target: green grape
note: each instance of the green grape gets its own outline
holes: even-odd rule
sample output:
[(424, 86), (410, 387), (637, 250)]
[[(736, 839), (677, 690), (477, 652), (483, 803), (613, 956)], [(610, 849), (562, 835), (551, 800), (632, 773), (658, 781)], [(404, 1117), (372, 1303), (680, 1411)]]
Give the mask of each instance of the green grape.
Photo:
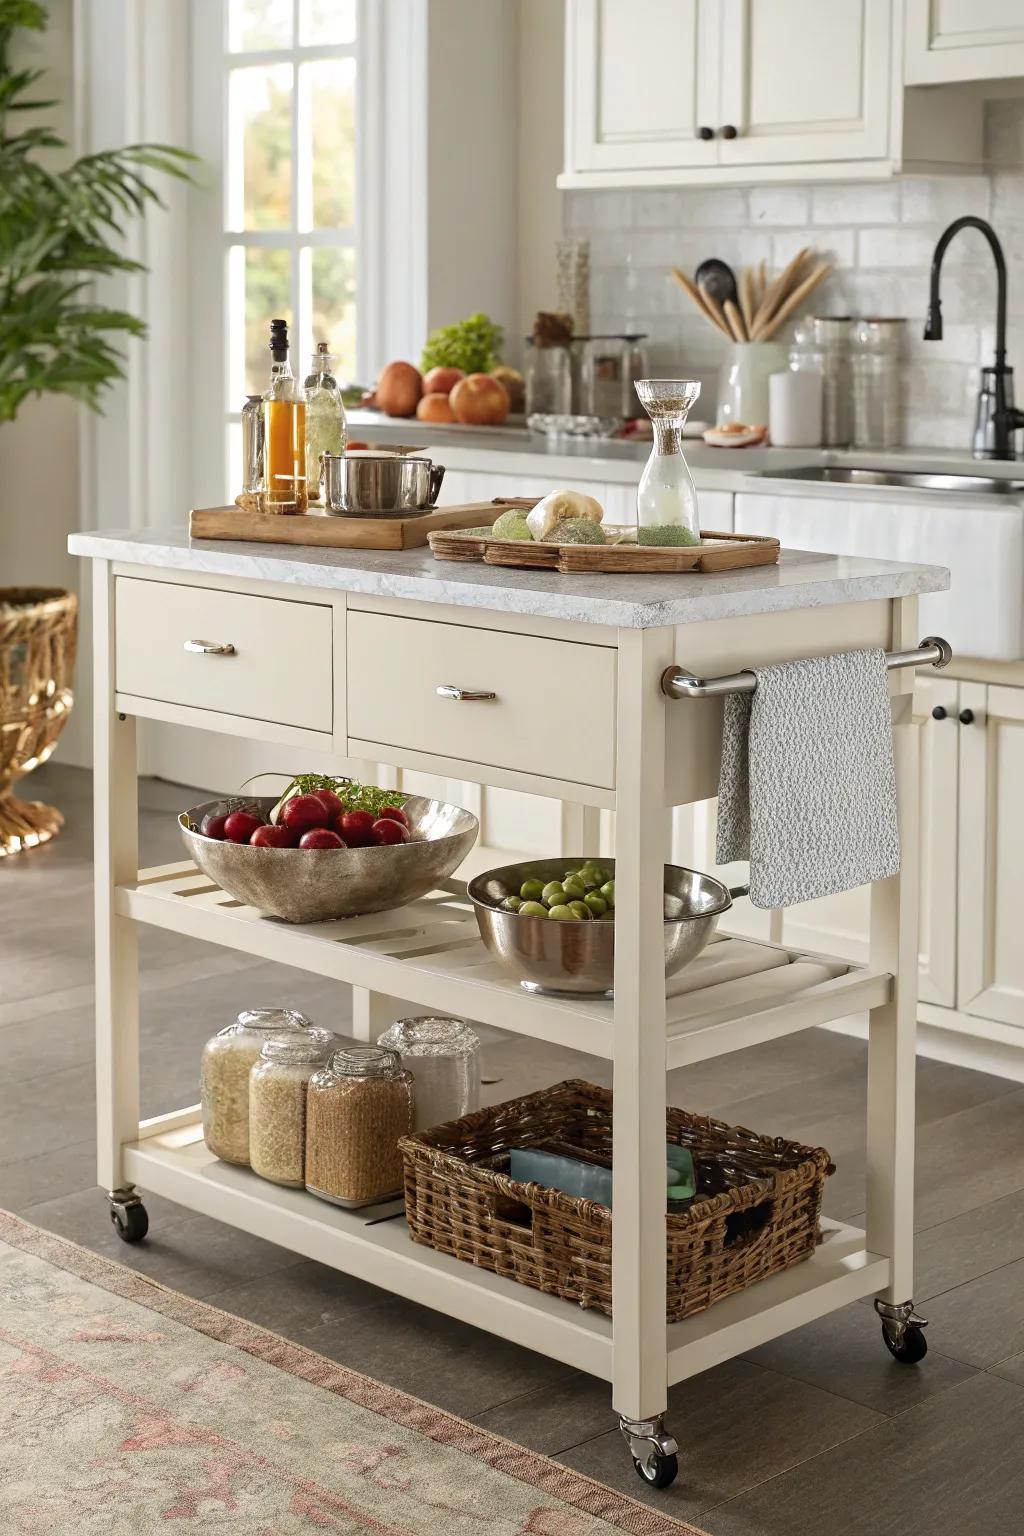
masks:
[(541, 900), (544, 889), (544, 883), (537, 879), (527, 879), (521, 885), (519, 894), (523, 901), (537, 902)]
[(584, 900), (574, 900), (569, 903), (571, 911), (581, 920), (589, 920), (592, 916), (590, 909)]
[(523, 904), (522, 898), (514, 895), (506, 897), (503, 904), (506, 910), (514, 913), (519, 911)]
[(586, 888), (582, 881), (576, 876), (572, 876), (563, 881), (563, 889), (567, 897), (571, 900), (581, 900), (586, 893)]
[(557, 920), (564, 921), (572, 920), (573, 921), (579, 920), (578, 914), (567, 904), (561, 903), (551, 907), (548, 914), (550, 918)]
[(597, 891), (590, 891), (584, 898), (584, 902), (594, 918), (602, 917), (608, 910), (608, 904)]
[(537, 901), (530, 900), (523, 903), (519, 910), (518, 915), (523, 916), (546, 918), (550, 915), (547, 908)]
[(615, 904), (615, 883), (613, 879), (605, 882), (600, 888), (600, 894), (605, 900), (610, 908), (614, 908)]
[(541, 899), (548, 907), (564, 904), (566, 899), (565, 892), (561, 883), (557, 881), (550, 881), (543, 889)]

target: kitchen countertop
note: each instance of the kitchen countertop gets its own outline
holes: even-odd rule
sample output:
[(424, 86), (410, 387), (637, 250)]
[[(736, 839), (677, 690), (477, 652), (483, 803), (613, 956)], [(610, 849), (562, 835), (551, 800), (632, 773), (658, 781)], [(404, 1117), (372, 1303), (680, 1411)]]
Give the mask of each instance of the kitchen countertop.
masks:
[(909, 596), (947, 590), (949, 573), (940, 567), (786, 550), (779, 564), (708, 575), (572, 575), (436, 561), (429, 550), (357, 551), (191, 540), (185, 527), (168, 530), (133, 530), (72, 534), (67, 545), (72, 554), (176, 571), (213, 574), (564, 620), (639, 629)]
[[(391, 419), (373, 412), (355, 411), (349, 414), (349, 436), (388, 447), (403, 446), (431, 450), (432, 457), (454, 471), (508, 473), (635, 485), (650, 453), (650, 441), (548, 439), (523, 427), (477, 428), (420, 423), (413, 419)], [(785, 480), (785, 471), (811, 464), (965, 474), (1024, 479), (1024, 460), (992, 462), (975, 461), (966, 450), (903, 448), (880, 451), (846, 449), (712, 448), (696, 437), (685, 442), (684, 453), (698, 490), (741, 491), (768, 494), (776, 490), (776, 481), (759, 477), (764, 470), (784, 481), (787, 494), (895, 499), (951, 501), (950, 493), (904, 487), (868, 487)], [(1024, 498), (958, 491), (956, 500), (1017, 510)]]

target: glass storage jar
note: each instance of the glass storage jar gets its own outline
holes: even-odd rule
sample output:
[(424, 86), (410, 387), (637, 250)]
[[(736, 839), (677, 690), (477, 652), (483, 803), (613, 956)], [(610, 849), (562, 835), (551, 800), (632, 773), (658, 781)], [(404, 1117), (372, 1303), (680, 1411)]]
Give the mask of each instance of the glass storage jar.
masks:
[(250, 1164), (254, 1172), (271, 1182), (299, 1188), (304, 1187), (308, 1082), (313, 1074), (327, 1059), (337, 1044), (337, 1037), (328, 1031), (312, 1028), (303, 1035), (290, 1034), (266, 1041), (249, 1077), (249, 1118)]
[(204, 1140), (209, 1150), (220, 1159), (244, 1166), (249, 1165), (249, 1075), (267, 1039), (313, 1029), (310, 1019), (295, 1011), (278, 1008), (261, 1008), (242, 1011), (234, 1023), (221, 1030), (207, 1042), (201, 1057), (200, 1088)]
[(403, 1176), (399, 1139), (414, 1128), (414, 1091), (412, 1075), (403, 1068), (398, 1052), (376, 1045), (346, 1047), (335, 1052), (328, 1064), (311, 1077), (308, 1092), (306, 1159), (306, 1188), (312, 1193), (339, 1206), (356, 1207), (395, 1197), (401, 1191)]
[(842, 448), (850, 444), (852, 435), (852, 374), (850, 358), (850, 335), (852, 322), (849, 316), (815, 316), (811, 322), (814, 342), (822, 357), (822, 445)]
[(422, 1130), (454, 1120), (480, 1107), (480, 1041), (476, 1033), (461, 1019), (427, 1016), (398, 1021), (379, 1037), (378, 1045), (398, 1052), (404, 1068), (411, 1073), (414, 1081), (415, 1129)]
[(527, 418), (535, 414), (570, 414), (572, 407), (572, 363), (569, 344), (540, 344), (531, 337), (527, 339), (525, 369), (525, 411)]
[(853, 446), (857, 448), (880, 449), (900, 446), (902, 441), (903, 394), (901, 360), (906, 321), (901, 318), (872, 318), (855, 321), (853, 332)]

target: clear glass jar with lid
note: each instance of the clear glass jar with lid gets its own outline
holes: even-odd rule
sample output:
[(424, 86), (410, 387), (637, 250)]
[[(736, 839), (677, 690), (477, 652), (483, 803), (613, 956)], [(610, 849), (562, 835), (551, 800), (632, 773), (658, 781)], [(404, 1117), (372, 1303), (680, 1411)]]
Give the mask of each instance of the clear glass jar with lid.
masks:
[(250, 1164), (254, 1172), (272, 1182), (298, 1188), (304, 1187), (308, 1082), (315, 1071), (323, 1065), (338, 1044), (338, 1037), (322, 1029), (311, 1029), (301, 1034), (293, 1033), (266, 1040), (249, 1076), (249, 1120)]
[(258, 1008), (241, 1012), (234, 1023), (221, 1030), (206, 1043), (201, 1058), (200, 1087), (204, 1141), (210, 1151), (223, 1160), (245, 1166), (249, 1165), (249, 1076), (267, 1039), (312, 1030), (311, 1020), (296, 1011), (282, 1008)]
[(395, 1197), (402, 1189), (403, 1171), (399, 1140), (414, 1128), (414, 1090), (412, 1074), (405, 1070), (397, 1052), (374, 1044), (341, 1048), (310, 1080), (308, 1091), (306, 1159), (306, 1189), (319, 1197), (341, 1206), (356, 1207)]
[(853, 444), (855, 448), (884, 449), (901, 445), (903, 432), (903, 397), (902, 352), (907, 322), (902, 318), (867, 317), (854, 322), (852, 363), (853, 381)]
[(379, 1037), (378, 1045), (399, 1052), (403, 1067), (414, 1076), (415, 1128), (421, 1130), (453, 1120), (479, 1108), (480, 1092), (480, 1039), (464, 1021), (454, 1018), (426, 1016), (398, 1021)]
[(572, 412), (572, 361), (569, 343), (545, 343), (528, 336), (525, 364), (525, 412), (528, 420), (531, 415), (542, 414), (566, 415)]
[(822, 402), (823, 406), (822, 445), (836, 447), (848, 446), (852, 437), (852, 374), (850, 356), (850, 335), (853, 322), (849, 316), (815, 316), (811, 322), (814, 343), (822, 355)]

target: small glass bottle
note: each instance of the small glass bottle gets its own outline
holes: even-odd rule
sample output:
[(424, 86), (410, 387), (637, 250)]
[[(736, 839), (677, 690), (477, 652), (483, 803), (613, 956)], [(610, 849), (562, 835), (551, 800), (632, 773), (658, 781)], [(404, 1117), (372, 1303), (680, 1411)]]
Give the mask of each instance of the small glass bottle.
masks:
[(201, 1057), (200, 1088), (204, 1140), (210, 1151), (223, 1160), (245, 1166), (249, 1165), (249, 1075), (268, 1039), (294, 1033), (311, 1031), (313, 1027), (308, 1018), (292, 1010), (276, 1008), (261, 1008), (241, 1012), (234, 1023), (221, 1030), (207, 1042)]
[(398, 1021), (379, 1037), (378, 1045), (398, 1052), (403, 1066), (412, 1074), (415, 1087), (415, 1129), (422, 1130), (459, 1118), (479, 1108), (480, 1090), (480, 1041), (476, 1033), (464, 1021), (453, 1018), (428, 1016)]
[(700, 383), (695, 381), (643, 379), (636, 382), (637, 395), (654, 425), (654, 443), (638, 487), (637, 502), (636, 542), (642, 545), (665, 546), (693, 545), (700, 541), (697, 494), (682, 451), (683, 427), (690, 409), (700, 394)]
[(403, 1069), (398, 1052), (374, 1045), (341, 1048), (309, 1081), (307, 1110), (306, 1187), (311, 1193), (340, 1206), (357, 1207), (397, 1196), (403, 1184), (403, 1163), (398, 1141), (412, 1130), (414, 1119), (414, 1092), (412, 1075)]
[(307, 1108), (307, 1086), (312, 1075), (326, 1060), (338, 1043), (336, 1036), (323, 1029), (311, 1029), (300, 1035), (292, 1034), (266, 1040), (249, 1076), (249, 1118), (250, 1164), (254, 1172), (269, 1181), (295, 1188), (304, 1188)]
[(263, 498), (264, 510), (273, 513), (300, 514), (305, 512), (307, 502), (305, 424), (305, 398), (290, 366), (287, 320), (274, 318), (271, 322), (270, 348), (272, 360), (270, 385), (264, 397), (264, 471)]
[(310, 372), (304, 382), (306, 409), (305, 429), (306, 437), (306, 480), (308, 500), (320, 499), (321, 454), (328, 452), (336, 455), (344, 453), (347, 433), (346, 415), (340, 388), (334, 370), (334, 359), (326, 342), (320, 342), (312, 358)]

